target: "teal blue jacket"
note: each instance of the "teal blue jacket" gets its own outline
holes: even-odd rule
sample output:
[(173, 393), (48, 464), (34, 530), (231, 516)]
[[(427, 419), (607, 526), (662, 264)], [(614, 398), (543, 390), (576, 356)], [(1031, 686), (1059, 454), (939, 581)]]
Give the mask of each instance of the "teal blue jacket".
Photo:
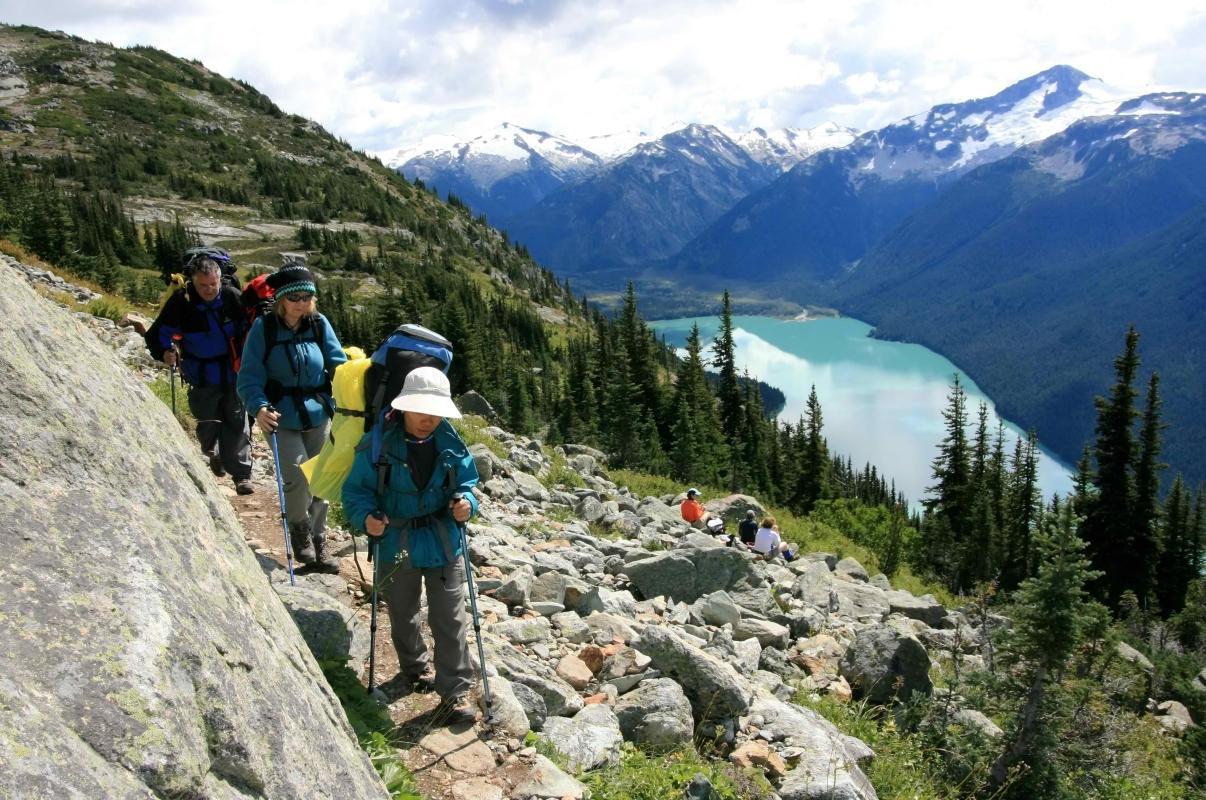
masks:
[[(355, 530), (365, 533), (365, 519), (374, 511), (383, 511), (391, 523), (378, 544), (377, 557), (382, 570), (395, 563), (421, 568), (440, 567), (462, 556), (464, 544), (461, 528), (452, 518), (449, 507), (453, 495), (459, 493), (471, 504), (471, 516), (478, 512), (478, 501), (472, 490), (479, 480), (476, 465), (465, 444), (447, 420), (443, 420), (434, 432), (437, 455), (431, 478), (425, 487), (416, 487), (407, 464), (407, 447), (402, 424), (396, 424), (384, 433), (381, 448), (389, 465), (389, 477), (383, 497), (377, 494), (378, 472), (372, 458), (372, 433), (365, 434), (357, 449), (350, 474), (341, 489), (345, 517)], [(410, 559), (398, 559), (403, 549)]]
[[(289, 430), (303, 430), (303, 420), (291, 391), (293, 387), (322, 387), (332, 376), (335, 369), (347, 359), (329, 321), (322, 314), (315, 314), (313, 319), (304, 319), (294, 332), (281, 323), (275, 324), (276, 344), (271, 348), (266, 365), (264, 357), (267, 347), (264, 317), (258, 318), (252, 325), (243, 349), (242, 363), (237, 382), (237, 391), (249, 413), (254, 416), (261, 408), (272, 403), (280, 414), (279, 427)], [(302, 401), (309, 416), (312, 427), (321, 427), (330, 417), (327, 406), (331, 401), (330, 395), (324, 392), (320, 395), (312, 394), (304, 396)], [(270, 382), (277, 382), (284, 393), (273, 401), (268, 395)], [(315, 319), (322, 332), (319, 337)]]

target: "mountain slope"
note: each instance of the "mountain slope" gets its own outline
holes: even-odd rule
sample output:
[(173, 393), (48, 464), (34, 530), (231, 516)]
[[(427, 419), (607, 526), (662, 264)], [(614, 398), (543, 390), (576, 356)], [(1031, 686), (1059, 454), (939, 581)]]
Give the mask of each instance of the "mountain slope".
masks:
[(504, 123), (493, 130), (466, 142), (397, 156), (386, 163), (411, 179), (418, 179), (444, 193), (453, 193), (475, 210), (485, 214), (492, 220), (501, 221), (525, 210), (559, 187), (594, 173), (603, 166), (603, 158), (565, 139), (542, 132)]
[(563, 274), (581, 276), (591, 272), (629, 266), (670, 255), (731, 205), (770, 180), (772, 170), (754, 161), (740, 146), (713, 126), (692, 125), (639, 146), (594, 176), (553, 194), (506, 224), (511, 236), (525, 244), (541, 261)]
[(1206, 461), (1201, 456), (1206, 430), (1198, 412), (1205, 398), (1206, 297), (1206, 96), (1180, 94), (1139, 97), (1127, 109), (1146, 109), (1145, 115), (1087, 119), (1002, 161), (973, 171), (904, 223), (872, 251), (838, 291), (837, 303), (846, 311), (876, 323), (878, 335), (922, 342), (949, 356), (1000, 402), (1004, 413), (1036, 426), (1042, 440), (1071, 462), (1093, 432), (1092, 408), (1083, 399), (1105, 391), (1111, 381), (1110, 362), (1129, 323), (1140, 329), (1145, 368), (1158, 370), (1164, 379), (1166, 418), (1176, 432), (1165, 453), (1174, 466), (1197, 480), (1206, 479)]
[(1058, 66), (1025, 79), (988, 98), (935, 106), (928, 112), (862, 135), (847, 147), (819, 153), (732, 208), (671, 259), (673, 272), (701, 275), (715, 283), (769, 284), (776, 287), (796, 285), (795, 296), (809, 296), (856, 262), (900, 221), (938, 195), (942, 189), (976, 166), (1004, 158), (1020, 146), (1052, 135), (1080, 118), (1116, 109), (1120, 99), (1101, 83), (1070, 67)]

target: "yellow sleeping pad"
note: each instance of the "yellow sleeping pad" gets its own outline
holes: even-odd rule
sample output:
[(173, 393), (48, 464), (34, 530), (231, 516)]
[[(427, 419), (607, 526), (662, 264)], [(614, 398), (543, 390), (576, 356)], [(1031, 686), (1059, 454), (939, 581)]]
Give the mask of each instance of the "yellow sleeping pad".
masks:
[(308, 482), (311, 494), (335, 502), (339, 501), (342, 487), (352, 467), (355, 449), (364, 433), (364, 417), (346, 414), (340, 411), (365, 411), (364, 383), (367, 371), (372, 362), (359, 347), (344, 348), (349, 360), (336, 368), (332, 382), (332, 393), (337, 410), (329, 436), (319, 454), (305, 462), (300, 467)]

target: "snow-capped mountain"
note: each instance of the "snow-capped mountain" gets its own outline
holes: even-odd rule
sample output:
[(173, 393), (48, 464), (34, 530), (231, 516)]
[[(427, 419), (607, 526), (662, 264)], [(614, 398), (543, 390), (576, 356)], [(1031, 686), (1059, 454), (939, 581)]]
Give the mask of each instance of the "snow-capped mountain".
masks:
[(596, 172), (604, 163), (596, 154), (561, 137), (503, 122), (498, 127), (467, 142), (443, 142), (418, 152), (411, 148), (393, 154), (394, 161), (382, 159), (410, 179), (419, 179), (443, 192), (453, 192), (475, 210), (486, 213), (491, 220), (503, 220), (529, 207), (560, 186)]
[(1069, 66), (1060, 65), (1020, 81), (989, 98), (937, 105), (926, 112), (858, 137), (842, 154), (851, 161), (851, 171), (864, 178), (873, 175), (888, 181), (925, 174), (960, 173), (1010, 155), (1021, 146), (1045, 139), (1083, 118), (1114, 114), (1128, 95)]
[(605, 163), (610, 163), (620, 158), (636, 147), (658, 139), (661, 135), (684, 126), (680, 124), (659, 133), (652, 133), (641, 130), (628, 130), (587, 137), (583, 143), (584, 147), (602, 158)]
[(834, 122), (826, 122), (811, 129), (786, 128), (769, 131), (758, 127), (735, 138), (754, 160), (765, 165), (774, 167), (780, 172), (784, 172), (821, 150), (844, 147), (852, 143), (858, 134), (857, 130), (841, 126)]
[(593, 176), (555, 192), (511, 221), (507, 230), (546, 266), (571, 274), (622, 267), (672, 254), (731, 205), (772, 179), (778, 170), (755, 162), (745, 150), (715, 126), (692, 124), (653, 141), (638, 145)]
[(683, 249), (674, 260), (678, 267), (694, 275), (729, 274), (757, 280), (757, 276), (795, 276), (805, 282), (831, 280), (853, 264), (909, 214), (929, 202), (954, 181), (975, 168), (1005, 158), (1023, 146), (1043, 140), (1081, 120), (1119, 113), (1126, 96), (1070, 66), (1057, 66), (1013, 84), (992, 97), (940, 105), (880, 129), (863, 133), (846, 147), (824, 150), (806, 159), (766, 187), (741, 201)]

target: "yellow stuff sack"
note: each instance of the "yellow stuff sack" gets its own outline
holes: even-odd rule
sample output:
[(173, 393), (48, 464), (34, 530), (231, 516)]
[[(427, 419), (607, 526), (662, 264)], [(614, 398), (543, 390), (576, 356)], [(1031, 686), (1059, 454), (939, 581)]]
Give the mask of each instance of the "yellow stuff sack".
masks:
[(372, 362), (359, 347), (344, 348), (349, 360), (337, 367), (332, 380), (332, 394), (337, 409), (330, 433), (319, 454), (305, 462), (300, 467), (308, 482), (311, 494), (332, 501), (339, 502), (341, 488), (351, 470), (356, 447), (364, 433), (364, 417), (340, 413), (345, 410), (363, 412), (365, 408), (365, 377)]

